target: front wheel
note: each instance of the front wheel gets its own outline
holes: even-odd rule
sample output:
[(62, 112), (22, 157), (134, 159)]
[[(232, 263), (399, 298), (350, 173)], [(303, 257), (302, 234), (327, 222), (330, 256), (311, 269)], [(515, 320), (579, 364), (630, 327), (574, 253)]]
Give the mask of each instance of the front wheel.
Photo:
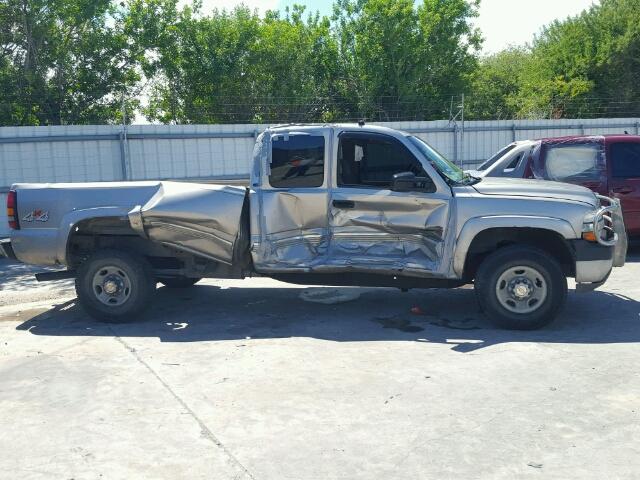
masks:
[(489, 255), (481, 264), (475, 279), (475, 287), (480, 305), (489, 318), (496, 324), (503, 328), (519, 330), (531, 330), (540, 328), (552, 322), (566, 301), (567, 288), (566, 278), (558, 261), (543, 251), (534, 247), (524, 246), (514, 246), (501, 249)]
[(151, 302), (151, 298), (155, 290), (156, 283), (151, 266), (144, 257), (117, 250), (102, 250), (91, 255), (78, 269), (75, 285), (79, 302), (88, 314), (100, 320), (112, 323), (121, 323), (135, 320)]

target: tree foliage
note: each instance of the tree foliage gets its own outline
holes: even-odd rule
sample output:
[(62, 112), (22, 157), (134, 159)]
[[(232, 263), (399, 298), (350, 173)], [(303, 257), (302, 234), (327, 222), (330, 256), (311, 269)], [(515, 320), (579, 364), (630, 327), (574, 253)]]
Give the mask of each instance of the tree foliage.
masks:
[(537, 118), (637, 116), (640, 112), (640, 0), (604, 0), (577, 16), (554, 22), (543, 29), (528, 49), (510, 50), (482, 59), (473, 90), (479, 97), (473, 105), (472, 115), (482, 118), (490, 118), (490, 104), (496, 105), (498, 111), (517, 118)]
[(0, 123), (5, 124), (32, 124), (99, 123), (118, 119), (122, 112), (120, 94), (134, 86), (139, 79), (136, 70), (139, 54), (134, 42), (123, 30), (124, 14), (107, 0), (4, 0), (0, 5), (0, 85), (4, 94), (0, 101)]
[(639, 115), (640, 103), (640, 0), (602, 0), (581, 14), (545, 26), (530, 45), (479, 58), (482, 38), (474, 23), (481, 0), (335, 0), (332, 16), (326, 18), (297, 5), (282, 12), (269, 11), (262, 15), (245, 7), (205, 12), (198, 0), (188, 6), (178, 0), (0, 0), (0, 125), (42, 125), (121, 122), (123, 98), (129, 121), (135, 111), (153, 122), (174, 123), (325, 121), (363, 118), (384, 120), (448, 118), (452, 95), (467, 94), (465, 118), (543, 118)]
[[(175, 2), (169, 1), (164, 10), (174, 12), (169, 24), (150, 37), (147, 47), (157, 52), (154, 67), (155, 81), (150, 105), (146, 112), (149, 118), (177, 122), (228, 122), (292, 120), (296, 121), (327, 120), (367, 116), (388, 119), (406, 116), (406, 105), (418, 102), (429, 106), (429, 99), (468, 86), (467, 77), (474, 70), (480, 38), (469, 22), (476, 13), (476, 4), (461, 0), (426, 0), (416, 8), (411, 0), (337, 0), (332, 19), (305, 12), (304, 7), (296, 6), (282, 14), (271, 11), (261, 18), (243, 6), (230, 10), (215, 10), (209, 15), (198, 14), (197, 8), (175, 11)], [(139, 16), (150, 4), (141, 0), (136, 10)], [(165, 39), (167, 30), (173, 32), (172, 38)], [(418, 111), (421, 118), (429, 115)]]

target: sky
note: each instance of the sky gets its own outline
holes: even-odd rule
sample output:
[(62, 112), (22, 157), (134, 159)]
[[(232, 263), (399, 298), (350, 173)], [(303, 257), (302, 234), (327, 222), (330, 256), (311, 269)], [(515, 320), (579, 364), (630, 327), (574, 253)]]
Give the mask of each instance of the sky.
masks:
[[(483, 52), (487, 54), (496, 52), (511, 45), (522, 45), (532, 40), (534, 35), (545, 25), (556, 19), (563, 19), (568, 16), (577, 14), (592, 4), (594, 0), (481, 0), (480, 17), (474, 22), (482, 31), (485, 38)], [(236, 5), (243, 3), (251, 8), (256, 8), (263, 12), (268, 9), (281, 9), (294, 3), (305, 5), (312, 11), (319, 10), (321, 14), (330, 14), (333, 0), (203, 0), (203, 9), (205, 13), (216, 7), (221, 8), (232, 8)]]

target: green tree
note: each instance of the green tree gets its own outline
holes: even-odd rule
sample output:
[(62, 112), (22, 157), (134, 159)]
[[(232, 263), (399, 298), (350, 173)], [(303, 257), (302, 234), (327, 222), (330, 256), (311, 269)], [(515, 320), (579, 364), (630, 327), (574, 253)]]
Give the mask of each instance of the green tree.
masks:
[(390, 120), (412, 116), (417, 119), (439, 118), (447, 111), (449, 95), (463, 91), (469, 86), (470, 75), (474, 71), (481, 42), (480, 34), (472, 25), (471, 21), (477, 14), (478, 1), (452, 0), (425, 0), (416, 7), (412, 0), (338, 0), (334, 7), (335, 28), (339, 41), (346, 96), (359, 99), (358, 110), (369, 116), (383, 120)]
[[(484, 103), (483, 107), (472, 111), (481, 118), (489, 114), (491, 103), (504, 108), (515, 117), (528, 118), (580, 118), (618, 116), (635, 116), (640, 114), (640, 91), (637, 87), (640, 81), (640, 0), (603, 0), (579, 15), (547, 25), (534, 40), (529, 53), (525, 50), (514, 57), (513, 52), (505, 52), (483, 61), (474, 85), (479, 97), (478, 104)], [(511, 76), (511, 81), (504, 82), (504, 75)]]
[[(8, 94), (3, 97), (0, 109), (0, 122), (4, 124), (35, 125), (77, 123), (101, 123), (119, 120), (121, 113), (121, 95), (136, 84), (139, 78), (136, 71), (138, 53), (123, 30), (124, 10), (113, 6), (109, 0), (6, 0), (0, 4), (0, 82)], [(129, 101), (131, 110), (136, 103)]]
[[(175, 1), (165, 0), (162, 12), (171, 11), (171, 15), (163, 17), (163, 26), (142, 34), (148, 50), (154, 53), (151, 60), (145, 61), (144, 71), (155, 79), (146, 113), (149, 118), (166, 122), (187, 123), (269, 121), (277, 121), (285, 117), (301, 121), (315, 120), (332, 116), (332, 105), (326, 101), (332, 97), (331, 80), (336, 70), (337, 47), (330, 33), (330, 21), (315, 14), (304, 17), (304, 8), (296, 6), (282, 16), (277, 12), (268, 12), (263, 19), (245, 7), (237, 7), (231, 11), (215, 9), (210, 15), (201, 15), (198, 5), (175, 10)], [(159, 2), (138, 1), (131, 17), (144, 19), (150, 16), (149, 10), (157, 10)], [(131, 21), (144, 29), (147, 21)], [(156, 11), (150, 15), (159, 18), (161, 11)]]
[(526, 79), (526, 74), (530, 68), (531, 54), (527, 48), (510, 48), (481, 59), (478, 67), (473, 76), (473, 80), (465, 111), (468, 118), (479, 119), (504, 119), (519, 118), (521, 107), (520, 103), (522, 99), (520, 95), (522, 86)]

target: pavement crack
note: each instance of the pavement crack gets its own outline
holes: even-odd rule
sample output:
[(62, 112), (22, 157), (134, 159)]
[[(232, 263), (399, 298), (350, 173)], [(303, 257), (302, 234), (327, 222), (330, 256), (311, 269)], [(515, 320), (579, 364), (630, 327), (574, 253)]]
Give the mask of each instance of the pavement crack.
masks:
[(215, 435), (199, 417), (196, 413), (161, 377), (147, 362), (141, 358), (136, 349), (128, 345), (110, 326), (110, 329), (114, 337), (140, 364), (146, 368), (182, 407), (197, 423), (205, 437), (225, 453), (234, 465), (241, 469), (244, 474), (250, 479), (255, 480), (255, 478), (251, 473), (229, 450)]

